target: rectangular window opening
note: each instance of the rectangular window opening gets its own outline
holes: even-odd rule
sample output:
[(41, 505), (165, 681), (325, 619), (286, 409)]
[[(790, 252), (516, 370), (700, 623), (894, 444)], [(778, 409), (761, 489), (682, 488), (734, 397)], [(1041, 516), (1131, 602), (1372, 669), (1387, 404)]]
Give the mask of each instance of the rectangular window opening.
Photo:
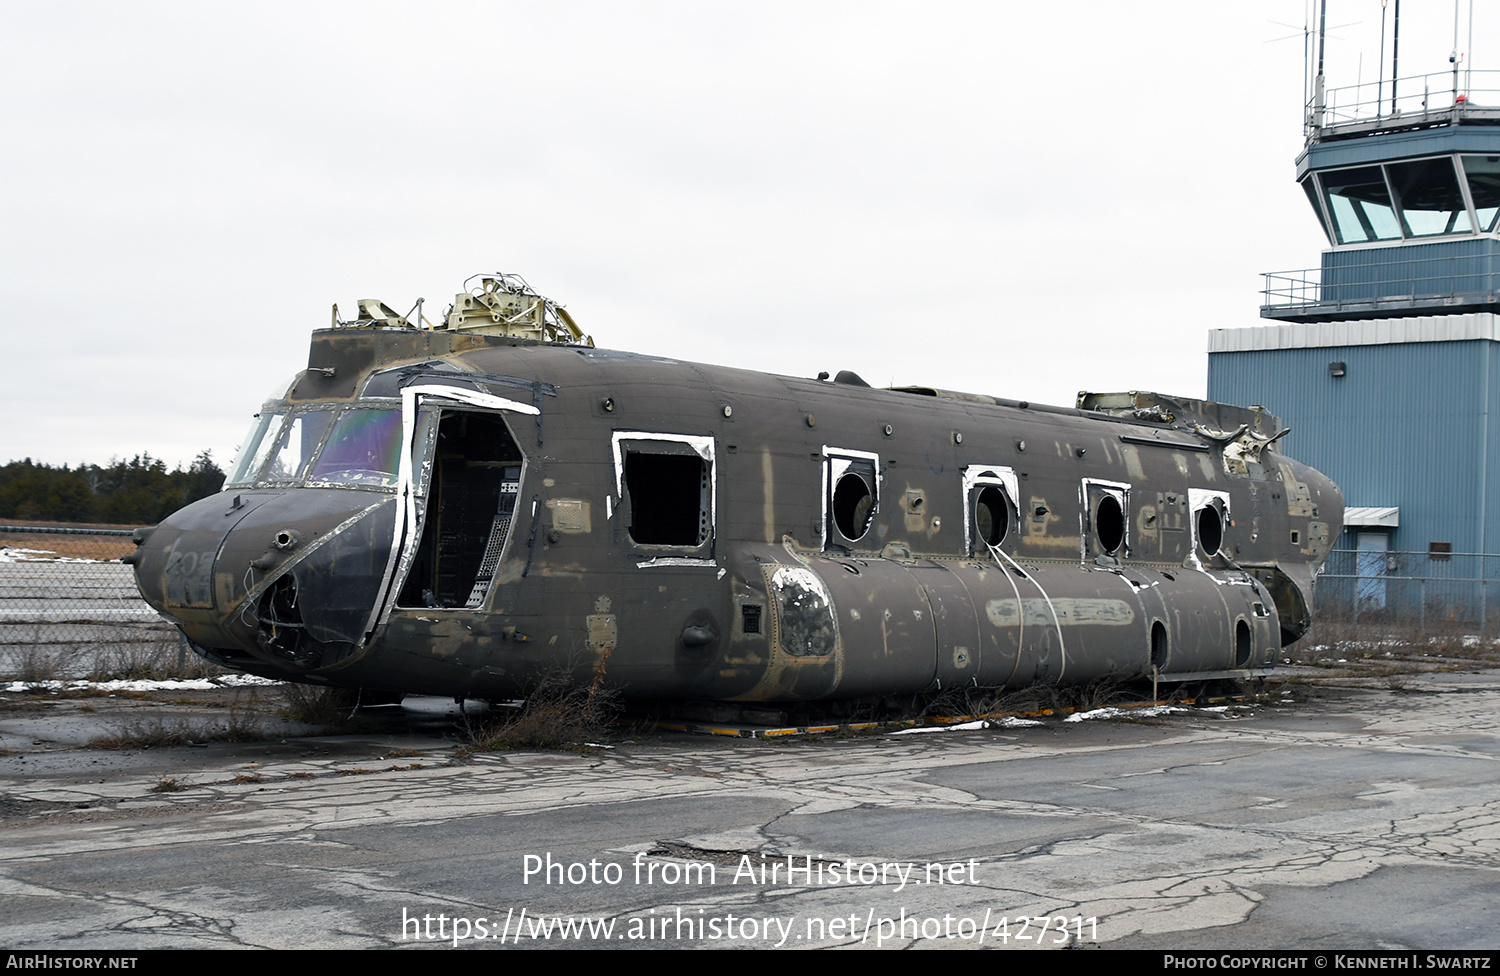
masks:
[(1433, 541), (1429, 543), (1429, 559), (1433, 561), (1451, 561), (1452, 547), (1451, 542), (1445, 542)]
[(1417, 237), (1468, 232), (1472, 230), (1463, 196), (1456, 179), (1452, 159), (1445, 157), (1386, 164), (1385, 168), (1396, 193), (1404, 229), (1407, 235)]
[(624, 481), (629, 503), (629, 532), (632, 540), (639, 545), (697, 547), (708, 541), (711, 531), (711, 466), (696, 453), (658, 453), (626, 447), (624, 454)]

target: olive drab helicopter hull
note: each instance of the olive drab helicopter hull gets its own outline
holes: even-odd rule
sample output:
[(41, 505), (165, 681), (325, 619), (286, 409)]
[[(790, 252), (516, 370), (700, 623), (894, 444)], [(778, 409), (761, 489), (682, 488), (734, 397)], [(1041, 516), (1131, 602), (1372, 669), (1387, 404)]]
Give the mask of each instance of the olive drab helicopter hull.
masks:
[(358, 319), (314, 332), (307, 370), (262, 409), (224, 490), (139, 533), (134, 562), (141, 591), (210, 660), (269, 677), (385, 692), (511, 698), (560, 668), (586, 684), (598, 675), (628, 698), (739, 701), (855, 699), (974, 686), (997, 688), (1113, 677), (1175, 680), (1254, 674), (1311, 625), (1313, 576), (1341, 529), (1343, 498), (1329, 478), (1279, 453), (1280, 422), (1264, 412), (1145, 393), (1082, 395), (1072, 410), (922, 388), (874, 389), (846, 372), (833, 381), (792, 378), (593, 348), (561, 310), (507, 275), (457, 300), (443, 327), (424, 327), (369, 301)]

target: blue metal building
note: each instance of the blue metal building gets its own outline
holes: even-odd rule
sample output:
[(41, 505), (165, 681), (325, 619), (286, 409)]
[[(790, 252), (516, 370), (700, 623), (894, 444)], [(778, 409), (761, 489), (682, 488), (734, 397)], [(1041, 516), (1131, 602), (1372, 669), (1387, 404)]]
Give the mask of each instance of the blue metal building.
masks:
[[(1500, 116), (1500, 109), (1475, 105), (1474, 94), (1500, 103), (1500, 72), (1472, 72), (1466, 83), (1494, 75), (1490, 90), (1462, 88), (1457, 74), (1402, 80), (1407, 97), (1363, 101), (1346, 91), (1318, 95), (1308, 110), (1306, 148), (1297, 161), (1297, 178), (1329, 243), (1318, 268), (1266, 275), (1264, 326), (1209, 332), (1208, 397), (1223, 402), (1262, 405), (1291, 428), (1284, 449), (1337, 480), (1348, 503), (1345, 532), (1328, 570), (1351, 581), (1348, 595), (1353, 612), (1385, 609), (1389, 602), (1446, 603), (1441, 612), (1484, 623), (1500, 593)], [(1445, 579), (1451, 584), (1428, 590), (1427, 582)]]

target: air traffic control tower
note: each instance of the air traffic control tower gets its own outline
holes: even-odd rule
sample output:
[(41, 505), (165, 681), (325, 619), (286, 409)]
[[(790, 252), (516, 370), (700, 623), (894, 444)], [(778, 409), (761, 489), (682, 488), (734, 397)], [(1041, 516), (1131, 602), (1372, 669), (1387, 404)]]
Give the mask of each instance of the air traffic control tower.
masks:
[(1346, 529), (1325, 571), (1347, 583), (1328, 587), (1357, 614), (1401, 601), (1425, 611), (1494, 627), (1500, 623), (1500, 137), (1500, 72), (1458, 71), (1443, 73), (1321, 93), (1321, 77), (1305, 120), (1306, 147), (1297, 160), (1297, 180), (1329, 243), (1318, 268), (1265, 274), (1263, 326), (1209, 332), (1208, 397), (1216, 401), (1262, 405), (1291, 428), (1285, 450), (1331, 476), (1346, 493)]

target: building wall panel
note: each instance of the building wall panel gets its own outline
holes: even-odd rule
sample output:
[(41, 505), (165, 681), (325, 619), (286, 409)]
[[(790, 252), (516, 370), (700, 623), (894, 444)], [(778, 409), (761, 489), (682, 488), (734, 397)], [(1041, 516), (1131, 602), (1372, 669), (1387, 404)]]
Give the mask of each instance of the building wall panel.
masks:
[[(1281, 443), (1285, 452), (1324, 471), (1340, 485), (1350, 506), (1400, 506), (1400, 524), (1391, 541), (1392, 549), (1425, 550), (1431, 541), (1450, 541), (1455, 551), (1483, 551), (1485, 534), (1494, 539), (1500, 500), (1493, 498), (1500, 486), (1500, 458), (1485, 443), (1495, 436), (1488, 417), (1500, 408), (1500, 385), (1493, 376), (1496, 343), (1489, 340), (1274, 349), (1209, 354), (1208, 398), (1230, 403), (1263, 406), (1293, 429)], [(1330, 371), (1330, 362), (1344, 362), (1344, 376), (1334, 377)]]

